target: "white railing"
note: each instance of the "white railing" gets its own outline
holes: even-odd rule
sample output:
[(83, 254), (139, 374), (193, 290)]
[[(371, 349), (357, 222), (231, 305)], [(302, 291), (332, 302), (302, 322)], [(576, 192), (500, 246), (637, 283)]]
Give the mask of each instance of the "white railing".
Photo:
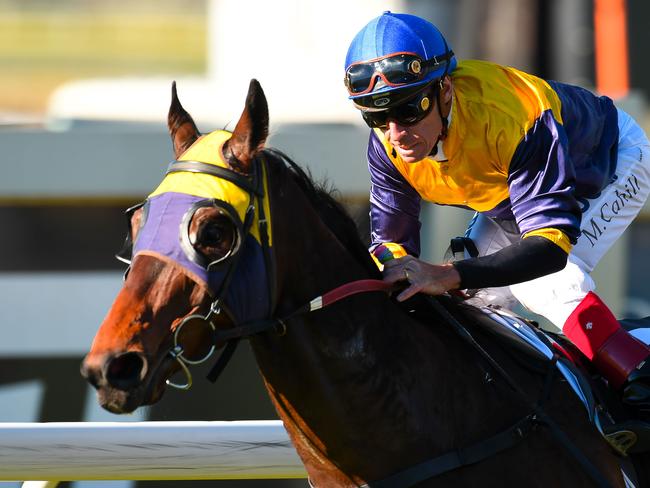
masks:
[(56, 486), (56, 481), (93, 480), (196, 480), (306, 478), (306, 473), (280, 421), (250, 421), (216, 422), (111, 422), (89, 423), (0, 423), (0, 481), (31, 480), (46, 480), (39, 484), (32, 482), (23, 486), (50, 488)]

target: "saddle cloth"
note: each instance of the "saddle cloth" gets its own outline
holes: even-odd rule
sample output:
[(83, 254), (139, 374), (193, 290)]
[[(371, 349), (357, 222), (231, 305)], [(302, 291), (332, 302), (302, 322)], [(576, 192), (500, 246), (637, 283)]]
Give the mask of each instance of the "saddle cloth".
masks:
[(568, 356), (563, 353), (563, 348), (552, 336), (539, 329), (534, 327), (524, 319), (504, 309), (472, 303), (477, 312), (471, 314), (481, 327), (489, 329), (493, 333), (503, 339), (509, 346), (528, 354), (539, 360), (550, 361), (555, 355), (559, 356), (556, 365), (559, 372), (570, 386), (585, 408), (591, 422), (602, 432), (602, 428), (597, 413), (596, 403), (589, 383), (582, 373)]

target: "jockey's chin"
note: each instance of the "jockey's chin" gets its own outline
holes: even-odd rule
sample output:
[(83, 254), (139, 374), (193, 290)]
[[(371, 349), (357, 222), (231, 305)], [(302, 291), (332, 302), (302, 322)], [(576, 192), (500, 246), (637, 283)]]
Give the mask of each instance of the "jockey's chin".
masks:
[(412, 148), (406, 149), (402, 148), (398, 148), (397, 151), (402, 158), (402, 162), (403, 161), (408, 164), (415, 163), (421, 161), (429, 154), (424, 151), (418, 151), (417, 148)]
[(420, 161), (425, 158), (428, 154), (427, 148), (423, 142), (419, 142), (411, 146), (407, 147), (399, 146), (395, 147), (396, 150), (401, 157), (402, 160), (406, 163), (415, 163)]

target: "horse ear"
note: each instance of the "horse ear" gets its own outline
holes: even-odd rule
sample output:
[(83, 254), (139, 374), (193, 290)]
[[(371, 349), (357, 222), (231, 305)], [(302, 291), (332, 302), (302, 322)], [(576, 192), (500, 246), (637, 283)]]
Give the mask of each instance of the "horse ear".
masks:
[(177, 158), (185, 152), (201, 135), (195, 123), (190, 115), (182, 106), (178, 98), (175, 80), (172, 84), (172, 98), (168, 116), (168, 127), (174, 148), (175, 157)]
[(224, 158), (231, 168), (248, 175), (251, 170), (251, 164), (257, 152), (262, 149), (267, 138), (269, 119), (267, 100), (258, 80), (252, 79), (250, 83), (244, 110), (233, 131), (232, 137), (228, 140), (223, 149)]

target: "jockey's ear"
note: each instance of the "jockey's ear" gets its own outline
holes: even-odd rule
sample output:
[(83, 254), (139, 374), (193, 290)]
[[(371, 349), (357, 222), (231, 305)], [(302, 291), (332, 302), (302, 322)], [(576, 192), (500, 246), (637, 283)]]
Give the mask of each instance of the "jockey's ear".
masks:
[(168, 115), (168, 127), (173, 144), (175, 157), (177, 158), (181, 155), (200, 137), (200, 133), (197, 128), (195, 123), (190, 115), (185, 111), (180, 102), (177, 95), (176, 82), (172, 82), (172, 99)]
[(447, 75), (440, 81), (440, 91), (441, 99), (442, 103), (446, 105), (446, 104), (451, 103), (453, 87), (453, 82), (451, 76)]
[(250, 83), (244, 110), (233, 131), (231, 139), (227, 141), (223, 148), (223, 157), (233, 170), (246, 174), (251, 172), (251, 164), (257, 152), (263, 148), (268, 135), (269, 118), (267, 101), (258, 80), (252, 79)]

